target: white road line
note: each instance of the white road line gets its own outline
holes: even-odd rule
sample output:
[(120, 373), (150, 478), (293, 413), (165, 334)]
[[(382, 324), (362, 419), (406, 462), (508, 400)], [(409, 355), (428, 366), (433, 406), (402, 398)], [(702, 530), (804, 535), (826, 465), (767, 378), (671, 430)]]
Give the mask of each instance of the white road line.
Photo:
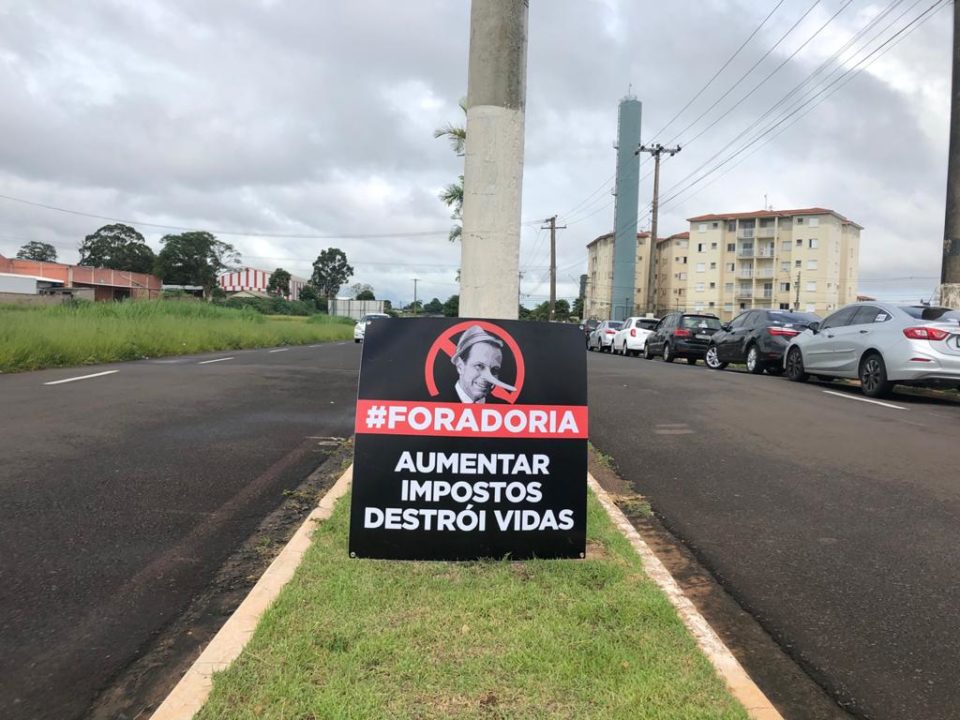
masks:
[(892, 404), (848, 394), (825, 390), (821, 391), (826, 394), (851, 400), (859, 401), (878, 405), (894, 409), (903, 410), (908, 410), (908, 408)]
[(695, 434), (695, 431), (687, 429), (681, 429), (656, 429), (654, 432), (659, 435), (676, 435)]
[(685, 423), (659, 423), (655, 425), (658, 428), (687, 428), (689, 424)]
[(277, 349), (274, 349), (269, 351), (269, 353), (275, 353), (284, 352), (289, 350), (289, 348), (281, 348)]
[(226, 357), (214, 359), (198, 362), (199, 365), (209, 364), (214, 363), (231, 360), (236, 359), (232, 356), (230, 357)]
[(57, 385), (82, 380), (94, 378), (113, 374), (118, 372), (118, 370), (113, 370), (82, 376), (74, 377), (56, 381), (47, 382), (43, 385)]

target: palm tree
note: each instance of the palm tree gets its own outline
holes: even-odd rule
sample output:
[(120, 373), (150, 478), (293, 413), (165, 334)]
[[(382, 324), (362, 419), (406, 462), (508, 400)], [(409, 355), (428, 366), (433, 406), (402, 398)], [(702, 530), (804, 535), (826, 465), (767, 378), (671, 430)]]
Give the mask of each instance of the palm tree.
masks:
[[(462, 218), (463, 192), (464, 175), (459, 175), (458, 182), (447, 185), (440, 194), (439, 197), (443, 203), (452, 209), (451, 218), (458, 222), (450, 229), (449, 238), (451, 242), (460, 239), (462, 230), (460, 222)], [(448, 123), (447, 125), (434, 131), (434, 137), (438, 139), (444, 137), (448, 139), (454, 152), (461, 157), (464, 153), (466, 138), (466, 128)], [(458, 105), (466, 115), (466, 99), (461, 99)]]

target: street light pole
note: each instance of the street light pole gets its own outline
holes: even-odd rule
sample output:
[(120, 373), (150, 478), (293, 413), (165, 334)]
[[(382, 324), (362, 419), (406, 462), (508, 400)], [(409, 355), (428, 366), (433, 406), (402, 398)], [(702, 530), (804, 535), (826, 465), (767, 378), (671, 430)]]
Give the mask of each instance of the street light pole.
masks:
[(960, 11), (954, 3), (954, 27), (953, 40), (951, 108), (944, 233), (941, 274), (940, 304), (949, 307), (960, 308)]

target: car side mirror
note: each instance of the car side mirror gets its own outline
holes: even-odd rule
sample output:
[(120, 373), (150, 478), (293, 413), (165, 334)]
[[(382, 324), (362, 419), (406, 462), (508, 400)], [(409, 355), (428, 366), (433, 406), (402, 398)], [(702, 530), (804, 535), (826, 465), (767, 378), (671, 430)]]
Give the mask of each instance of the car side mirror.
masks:
[(808, 326), (812, 333), (816, 334), (819, 332), (820, 328), (820, 323), (818, 322), (813, 322)]
[(722, 323), (720, 328), (724, 331), (728, 331), (732, 328), (731, 327), (730, 323)]

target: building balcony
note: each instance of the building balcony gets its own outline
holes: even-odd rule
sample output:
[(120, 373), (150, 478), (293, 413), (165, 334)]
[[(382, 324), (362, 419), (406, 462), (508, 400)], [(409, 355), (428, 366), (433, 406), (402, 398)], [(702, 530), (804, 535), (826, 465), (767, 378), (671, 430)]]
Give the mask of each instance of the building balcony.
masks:
[(755, 237), (755, 228), (738, 228), (737, 235), (739, 238), (748, 239)]
[(759, 238), (770, 238), (775, 237), (775, 227), (771, 226), (772, 227), (761, 227), (757, 229), (755, 236)]
[(742, 286), (737, 288), (736, 293), (736, 297), (739, 299), (749, 299), (753, 298), (754, 294), (753, 288), (748, 286)]
[(775, 274), (772, 268), (758, 268), (754, 273), (753, 277), (764, 279), (770, 279), (774, 278)]
[(737, 257), (744, 258), (751, 258), (755, 256), (756, 249), (751, 245), (746, 246), (742, 246), (737, 249)]
[(755, 276), (753, 269), (747, 268), (749, 269), (742, 269), (737, 272), (736, 277), (743, 279), (751, 279)]

